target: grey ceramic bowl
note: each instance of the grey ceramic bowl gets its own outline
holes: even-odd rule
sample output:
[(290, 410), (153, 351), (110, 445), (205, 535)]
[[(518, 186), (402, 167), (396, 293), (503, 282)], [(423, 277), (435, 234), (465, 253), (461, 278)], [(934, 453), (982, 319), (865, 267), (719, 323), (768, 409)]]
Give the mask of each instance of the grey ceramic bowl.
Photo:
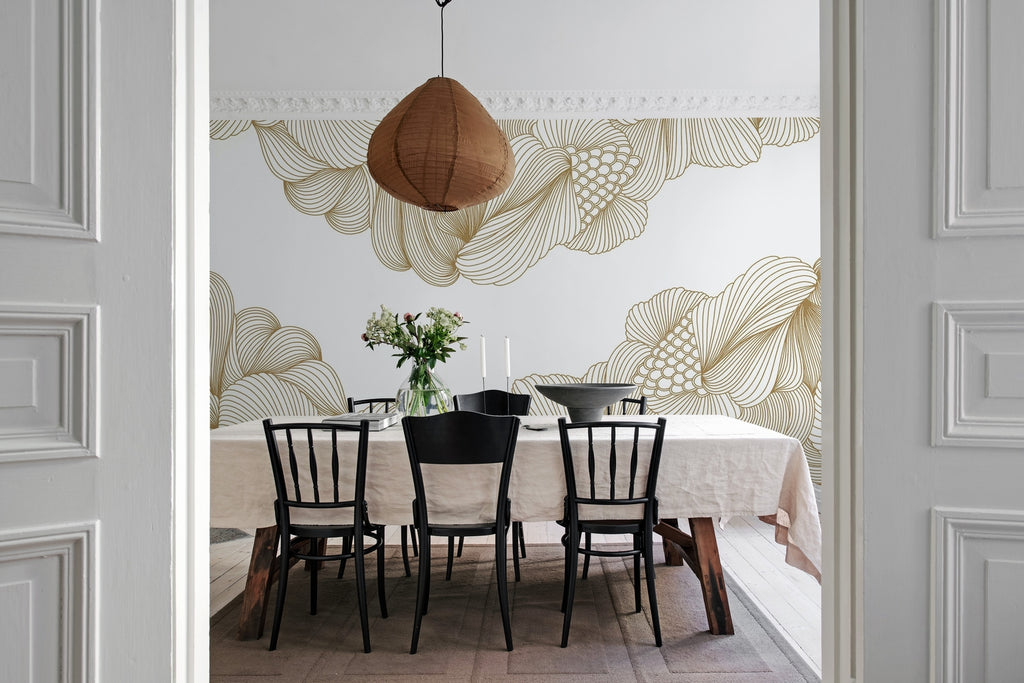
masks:
[(538, 391), (547, 398), (567, 408), (570, 420), (576, 422), (599, 421), (606, 408), (632, 393), (636, 388), (634, 384), (622, 383), (569, 383), (565, 384), (535, 384)]

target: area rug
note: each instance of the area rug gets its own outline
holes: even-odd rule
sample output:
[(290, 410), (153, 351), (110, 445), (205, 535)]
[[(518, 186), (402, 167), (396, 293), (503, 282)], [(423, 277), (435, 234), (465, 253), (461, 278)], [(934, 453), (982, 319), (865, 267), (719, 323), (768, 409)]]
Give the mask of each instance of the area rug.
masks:
[(242, 530), (231, 528), (210, 528), (210, 545), (227, 542), (245, 537), (251, 537), (251, 535)]
[(417, 577), (404, 577), (398, 549), (389, 548), (387, 567), (388, 619), (381, 619), (371, 570), (368, 566), (371, 652), (363, 654), (352, 568), (338, 581), (335, 562), (320, 573), (318, 615), (308, 615), (309, 576), (299, 564), (292, 569), (278, 650), (267, 651), (274, 607), (268, 609), (266, 632), (259, 641), (237, 641), (236, 636), (240, 597), (211, 618), (211, 681), (396, 681), (414, 678), (426, 681), (587, 681), (816, 682), (820, 680), (739, 598), (730, 600), (735, 631), (731, 636), (710, 636), (698, 582), (689, 568), (656, 565), (656, 581), (664, 647), (655, 647), (645, 587), (642, 613), (633, 612), (632, 562), (618, 558), (594, 558), (588, 579), (579, 581), (568, 648), (560, 648), (563, 556), (559, 545), (531, 545), (522, 564), (522, 582), (509, 584), (514, 651), (506, 652), (497, 598), (492, 546), (468, 546), (456, 562), (451, 581), (444, 581), (444, 547), (435, 544), (429, 612), (423, 619), (418, 654), (409, 655)]

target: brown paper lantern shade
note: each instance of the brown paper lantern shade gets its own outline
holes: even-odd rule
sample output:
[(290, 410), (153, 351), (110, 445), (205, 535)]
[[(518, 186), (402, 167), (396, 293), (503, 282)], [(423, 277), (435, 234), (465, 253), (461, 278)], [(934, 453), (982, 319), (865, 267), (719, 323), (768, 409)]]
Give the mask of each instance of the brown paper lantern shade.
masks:
[(367, 154), (368, 170), (380, 187), (399, 200), (433, 211), (452, 211), (482, 203), (502, 193), (511, 183), (516, 165), (508, 139), (480, 102), (461, 84), (451, 78), (433, 77), (402, 99), (382, 120), (370, 138)]

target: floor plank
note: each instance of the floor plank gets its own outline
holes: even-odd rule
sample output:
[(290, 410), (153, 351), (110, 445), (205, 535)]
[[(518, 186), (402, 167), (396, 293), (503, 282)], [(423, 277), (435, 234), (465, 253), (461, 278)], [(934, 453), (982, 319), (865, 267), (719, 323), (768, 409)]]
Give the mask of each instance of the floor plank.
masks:
[[(820, 676), (821, 669), (821, 587), (814, 578), (786, 564), (784, 547), (775, 542), (771, 526), (762, 522), (755, 517), (730, 519), (717, 533), (722, 564), (729, 576), (750, 599), (766, 618), (772, 621), (781, 634)], [(770, 530), (765, 535), (760, 527)]]

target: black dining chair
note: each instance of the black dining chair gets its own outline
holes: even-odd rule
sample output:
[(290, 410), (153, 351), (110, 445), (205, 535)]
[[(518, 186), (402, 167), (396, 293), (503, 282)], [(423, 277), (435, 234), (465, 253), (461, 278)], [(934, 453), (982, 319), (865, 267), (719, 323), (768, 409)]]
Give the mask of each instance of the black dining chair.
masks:
[[(317, 614), (317, 577), (320, 566), (325, 561), (354, 559), (357, 596), (364, 652), (370, 652), (364, 560), (364, 556), (375, 552), (377, 557), (377, 590), (382, 618), (387, 617), (384, 576), (384, 526), (372, 523), (365, 498), (368, 424), (346, 425), (298, 422), (274, 424), (270, 418), (263, 423), (276, 490), (275, 511), (281, 538), (280, 566), (276, 607), (269, 649), (276, 650), (287, 590), (289, 569), (293, 560), (306, 560), (310, 570), (310, 614)], [(327, 540), (331, 538), (343, 538), (345, 542), (342, 553), (328, 554)], [(293, 540), (308, 540), (308, 552), (299, 552)], [(349, 433), (356, 433), (357, 439), (345, 438)]]
[[(381, 398), (370, 398), (356, 399), (347, 397), (348, 412), (391, 412), (396, 401), (395, 397)], [(356, 410), (361, 406), (366, 406), (358, 411)]]
[[(611, 421), (568, 423), (564, 417), (558, 420), (567, 493), (564, 504), (564, 518), (558, 522), (566, 528), (562, 540), (565, 547), (565, 572), (562, 603), (563, 621), (561, 647), (567, 647), (575, 593), (578, 556), (623, 557), (632, 556), (635, 610), (641, 612), (640, 563), (643, 558), (655, 643), (660, 648), (662, 640), (656, 597), (653, 552), (653, 528), (658, 518), (658, 506), (655, 494), (666, 422), (664, 417), (655, 422)], [(582, 535), (593, 534), (630, 534), (633, 540), (632, 549), (625, 550), (580, 547)]]
[[(392, 412), (397, 399), (393, 397), (371, 398), (364, 398), (358, 399), (347, 397), (348, 412)], [(408, 550), (411, 536), (412, 556), (416, 556), (418, 552), (417, 540), (410, 525), (404, 525), (400, 527), (401, 541), (401, 550), (405, 576), (411, 576)], [(338, 578), (342, 578), (345, 570), (345, 560), (339, 565)]]
[[(618, 413), (613, 412), (615, 404), (611, 405), (606, 408), (606, 414), (609, 415), (615, 414), (626, 415), (630, 414), (645, 415), (647, 411), (647, 400), (645, 396), (637, 398), (627, 397), (620, 400)], [(585, 555), (582, 574), (582, 580), (588, 577), (590, 562), (590, 555)], [(586, 549), (591, 547), (591, 534), (587, 533), (584, 537)], [(635, 413), (631, 412), (630, 406), (635, 406)]]
[(477, 412), (493, 415), (509, 415), (524, 416), (528, 414), (533, 397), (529, 394), (520, 394), (491, 389), (473, 393), (454, 394), (454, 401), (455, 409)]
[[(606, 414), (610, 415), (615, 414), (627, 415), (628, 414), (645, 415), (647, 411), (647, 398), (644, 396), (637, 398), (628, 397), (621, 399), (618, 413), (613, 412), (614, 404), (606, 409)], [(630, 406), (636, 406), (635, 410)]]
[[(512, 650), (507, 579), (507, 538), (511, 505), (508, 490), (519, 425), (518, 417), (489, 415), (467, 411), (453, 411), (425, 417), (406, 417), (402, 420), (414, 485), (413, 515), (420, 546), (417, 593), (410, 655), (417, 651), (422, 618), (427, 612), (430, 588), (430, 537), (480, 536), (493, 535), (499, 601), (507, 651)], [(452, 481), (465, 481), (469, 470), (473, 474), (474, 486), (452, 487)], [(427, 490), (445, 490), (443, 500), (427, 497)], [(489, 485), (480, 482), (489, 478), (480, 471), (480, 465), (491, 465)], [(481, 509), (495, 511), (479, 519)]]
[[(532, 395), (512, 393), (501, 390), (483, 390), (475, 393), (459, 394), (454, 395), (454, 405), (456, 410), (466, 410), (493, 415), (509, 415), (524, 416), (528, 415), (532, 400)], [(512, 535), (513, 555), (515, 559), (515, 581), (520, 581), (520, 572), (518, 559), (526, 556), (524, 527), (522, 521), (512, 521)], [(458, 541), (457, 558), (462, 556), (464, 539), (460, 537)], [(450, 578), (452, 559), (452, 549), (449, 547), (449, 561), (446, 581)]]

